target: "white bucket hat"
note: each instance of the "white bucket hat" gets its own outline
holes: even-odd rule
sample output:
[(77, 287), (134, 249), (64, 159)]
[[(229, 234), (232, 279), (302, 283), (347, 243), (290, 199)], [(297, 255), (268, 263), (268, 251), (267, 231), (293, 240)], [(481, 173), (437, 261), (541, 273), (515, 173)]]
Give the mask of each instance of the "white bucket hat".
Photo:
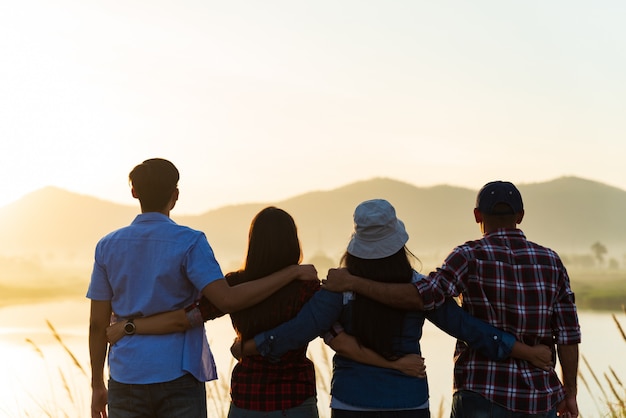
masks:
[(354, 214), (354, 230), (347, 248), (348, 253), (354, 256), (365, 259), (375, 259), (384, 258), (394, 254), (400, 250), (405, 245), (409, 238), (404, 226), (403, 222), (398, 219), (394, 208), (388, 201), (381, 199), (375, 199), (362, 202), (356, 207)]

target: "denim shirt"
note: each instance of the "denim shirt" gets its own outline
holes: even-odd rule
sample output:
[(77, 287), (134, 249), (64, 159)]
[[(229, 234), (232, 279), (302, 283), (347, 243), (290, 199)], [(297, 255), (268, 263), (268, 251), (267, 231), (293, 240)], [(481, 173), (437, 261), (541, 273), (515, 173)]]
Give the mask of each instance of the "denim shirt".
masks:
[[(409, 409), (422, 405), (428, 398), (428, 389), (426, 379), (419, 379), (408, 376), (394, 370), (375, 367), (355, 362), (336, 354), (333, 359), (334, 371), (331, 392), (332, 396), (348, 404), (364, 408)], [(403, 334), (399, 341), (394, 342), (401, 352), (421, 354), (419, 342), (425, 317), (442, 330), (462, 341), (491, 359), (500, 360), (509, 356), (515, 341), (515, 337), (469, 315), (454, 300), (450, 299), (436, 310), (425, 312), (408, 312), (405, 318)], [(282, 354), (305, 344), (329, 330), (335, 322), (340, 321), (348, 333), (351, 325), (346, 322), (350, 312), (351, 298), (348, 293), (333, 293), (322, 289), (302, 308), (297, 317), (273, 329), (257, 335), (254, 339), (259, 353), (277, 362)], [(413, 281), (421, 280), (425, 277), (415, 271)]]

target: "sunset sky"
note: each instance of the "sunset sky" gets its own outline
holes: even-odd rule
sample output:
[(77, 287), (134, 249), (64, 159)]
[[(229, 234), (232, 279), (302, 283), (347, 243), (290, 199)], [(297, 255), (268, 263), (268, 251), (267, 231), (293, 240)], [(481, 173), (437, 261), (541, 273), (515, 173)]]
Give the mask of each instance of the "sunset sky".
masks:
[(2, 180), (1, 207), (34, 190), (49, 185), (126, 204), (134, 204), (127, 186), (128, 171), (144, 159), (157, 156), (170, 159), (181, 170), (179, 213), (198, 213), (230, 203), (274, 201), (313, 190), (324, 190), (375, 177), (389, 177), (420, 186), (448, 184), (478, 189), (484, 182), (499, 178), (521, 183), (540, 182), (571, 174), (626, 189), (626, 1), (609, 1), (415, 1), (320, 0), (312, 1), (147, 1), (20, 0), (0, 4), (0, 176)]

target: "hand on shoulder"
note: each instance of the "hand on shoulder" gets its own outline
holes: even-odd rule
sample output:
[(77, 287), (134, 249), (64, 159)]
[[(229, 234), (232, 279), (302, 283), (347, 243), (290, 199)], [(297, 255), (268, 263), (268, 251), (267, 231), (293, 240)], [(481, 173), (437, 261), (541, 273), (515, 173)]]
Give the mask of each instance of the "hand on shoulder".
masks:
[(306, 280), (319, 281), (318, 274), (316, 269), (314, 265), (310, 264), (301, 264), (295, 266), (297, 270), (297, 276), (298, 280)]
[(340, 292), (351, 291), (349, 280), (351, 275), (347, 268), (332, 268), (328, 270), (327, 279), (322, 280), (322, 287), (329, 291), (336, 292)]

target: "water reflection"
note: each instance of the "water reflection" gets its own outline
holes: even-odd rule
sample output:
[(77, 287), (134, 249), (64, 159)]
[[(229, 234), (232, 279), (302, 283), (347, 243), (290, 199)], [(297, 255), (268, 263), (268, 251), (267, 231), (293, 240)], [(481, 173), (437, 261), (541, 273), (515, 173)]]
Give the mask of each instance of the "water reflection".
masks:
[[(87, 343), (87, 328), (89, 313), (89, 301), (79, 299), (33, 305), (0, 308), (0, 356), (3, 360), (0, 364), (0, 393), (2, 397), (0, 404), (0, 417), (39, 416), (61, 416), (80, 417), (89, 416), (89, 359)], [(610, 374), (610, 366), (622, 381), (626, 378), (626, 362), (622, 361), (626, 346), (609, 313), (580, 312), (580, 319), (583, 332), (582, 352), (598, 377), (604, 385), (603, 373)], [(438, 416), (439, 403), (443, 402), (442, 416), (449, 416), (451, 395), (453, 339), (427, 323), (422, 344), (427, 363), (431, 393), (431, 411), (433, 416)], [(206, 331), (214, 353), (219, 372), (227, 383), (233, 362), (228, 350), (234, 336), (229, 319), (226, 317), (206, 324)], [(579, 381), (579, 405), (584, 418), (600, 416), (599, 408), (606, 412), (601, 392), (582, 360), (579, 368), (591, 388), (591, 393)], [(62, 347), (54, 338), (45, 320), (52, 323), (67, 346), (81, 363), (88, 375), (83, 375)], [(323, 364), (325, 347), (319, 339), (310, 345), (309, 353), (313, 360)], [(329, 416), (328, 397), (320, 392), (319, 403), (321, 417)], [(620, 312), (618, 318), (622, 324), (626, 324), (626, 317)]]

